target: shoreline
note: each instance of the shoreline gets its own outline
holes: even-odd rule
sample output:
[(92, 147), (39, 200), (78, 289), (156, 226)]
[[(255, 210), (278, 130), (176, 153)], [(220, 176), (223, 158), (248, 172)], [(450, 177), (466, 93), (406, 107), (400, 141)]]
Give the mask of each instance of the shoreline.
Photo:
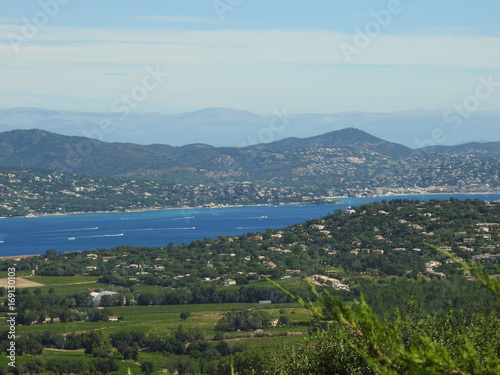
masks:
[(450, 192), (428, 193), (416, 193), (404, 194), (406, 193), (391, 194), (377, 195), (362, 197), (349, 197), (343, 196), (325, 197), (325, 199), (355, 199), (378, 198), (382, 198), (399, 197), (403, 196), (418, 197), (425, 196), (456, 195), (460, 194), (463, 195), (500, 195), (500, 191), (496, 191), (494, 192)]
[[(204, 209), (236, 208), (241, 207), (258, 207), (281, 206), (306, 205), (314, 205), (314, 203), (304, 202), (291, 202), (289, 203), (243, 205), (229, 205), (221, 204), (208, 207), (206, 206), (194, 206), (172, 207), (148, 208), (132, 209), (105, 211), (78, 212), (60, 213), (37, 214), (33, 214), (21, 216), (15, 216), (9, 217), (1, 216), (0, 219), (33, 218), (58, 216), (77, 215), (107, 214), (118, 213), (130, 213), (154, 211), (181, 210)], [(425, 196), (454, 195), (458, 194), (469, 195), (486, 195), (495, 194), (500, 195), (500, 191), (496, 192), (453, 192), (427, 193), (395, 194), (375, 195), (368, 197), (352, 197), (340, 196), (322, 197), (323, 200), (345, 199), (389, 198), (405, 196), (418, 197)], [(325, 202), (324, 205), (329, 205), (340, 204), (344, 202)]]
[[(131, 209), (122, 210), (102, 211), (81, 212), (59, 213), (37, 214), (26, 215), (24, 216), (0, 217), (0, 219), (32, 218), (49, 217), (57, 216), (78, 215), (106, 214), (119, 213), (130, 213), (141, 212), (156, 211), (179, 210), (213, 209), (246, 207), (261, 207), (284, 206), (309, 205), (314, 205), (314, 203), (304, 202), (289, 202), (291, 203), (279, 204), (281, 203), (275, 204), (233, 205), (215, 205), (210, 207), (204, 206), (194, 206), (172, 207), (151, 208)], [(332, 205), (338, 203), (333, 203), (326, 202), (322, 205)]]
[(5, 260), (17, 260), (29, 258), (33, 257), (42, 256), (42, 254), (33, 254), (29, 255), (22, 255), (6, 256), (2, 256), (0, 257), (0, 261)]
[[(262, 207), (285, 206), (310, 205), (314, 205), (313, 203), (299, 202), (293, 202), (285, 204), (268, 204), (246, 205), (215, 205), (212, 207), (201, 206), (173, 208), (175, 207), (145, 209), (125, 210), (90, 212), (84, 212), (46, 214), (27, 216), (7, 217), (9, 218), (1, 217), (5, 219), (28, 218), (47, 217), (55, 216), (80, 215), (114, 213), (126, 213), (170, 210), (210, 209), (231, 208), (246, 207)], [(394, 197), (395, 198), (405, 196), (410, 197), (433, 196), (438, 196), (443, 195), (447, 196), (460, 194), (465, 195), (500, 195), (500, 192), (461, 192), (457, 193), (438, 193), (416, 194), (402, 194), (380, 195), (369, 197), (324, 197), (324, 199), (344, 199), (342, 200), (355, 199), (384, 198)], [(0, 261), (9, 260), (17, 260), (40, 256), (44, 256), (44, 254), (29, 254), (27, 255), (20, 255), (0, 256)], [(332, 203), (324, 203), (321, 205), (330, 205), (334, 206), (340, 204), (345, 204), (345, 201), (336, 202), (332, 201)]]

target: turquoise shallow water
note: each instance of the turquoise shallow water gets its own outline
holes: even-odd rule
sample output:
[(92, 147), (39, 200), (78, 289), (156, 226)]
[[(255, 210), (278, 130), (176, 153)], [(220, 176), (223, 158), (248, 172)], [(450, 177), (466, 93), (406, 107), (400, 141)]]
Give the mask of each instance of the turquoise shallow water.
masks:
[(459, 199), (476, 198), (492, 201), (500, 200), (500, 194), (449, 194), (447, 195), (400, 196), (369, 198), (357, 198), (341, 199), (341, 203), (333, 205), (309, 205), (238, 207), (207, 209), (160, 210), (139, 212), (123, 213), (91, 214), (4, 219), (0, 220), (0, 256), (43, 254), (49, 249), (54, 249), (60, 252), (89, 250), (99, 248), (108, 248), (120, 245), (149, 246), (165, 246), (171, 242), (175, 244), (188, 243), (196, 239), (215, 238), (219, 235), (235, 235), (247, 232), (264, 231), (268, 228), (276, 229), (315, 218), (319, 218), (338, 209), (345, 209), (350, 205), (355, 206), (385, 199), (405, 198), (426, 200), (431, 199), (447, 199), (452, 196)]

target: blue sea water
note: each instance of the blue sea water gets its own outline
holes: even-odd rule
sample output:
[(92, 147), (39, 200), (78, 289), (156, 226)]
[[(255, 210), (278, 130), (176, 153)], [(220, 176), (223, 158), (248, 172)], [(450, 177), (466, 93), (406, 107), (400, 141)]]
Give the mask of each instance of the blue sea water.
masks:
[(49, 249), (54, 249), (60, 252), (91, 250), (99, 248), (108, 248), (120, 245), (147, 246), (165, 246), (171, 242), (175, 244), (188, 243), (194, 240), (206, 238), (215, 238), (220, 235), (236, 235), (248, 232), (264, 231), (268, 228), (276, 229), (315, 218), (319, 218), (332, 212), (336, 209), (346, 209), (349, 205), (355, 206), (385, 199), (448, 199), (453, 196), (458, 199), (477, 198), (490, 201), (500, 200), (500, 194), (450, 194), (446, 195), (400, 196), (365, 198), (351, 198), (339, 199), (340, 204), (324, 205), (256, 206), (207, 209), (190, 209), (160, 210), (124, 213), (86, 214), (0, 219), (0, 256), (43, 254)]

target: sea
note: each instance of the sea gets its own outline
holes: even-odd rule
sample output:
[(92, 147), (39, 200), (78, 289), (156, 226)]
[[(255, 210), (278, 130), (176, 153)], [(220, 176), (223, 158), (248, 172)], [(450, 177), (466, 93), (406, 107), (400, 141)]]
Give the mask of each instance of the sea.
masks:
[(99, 248), (106, 249), (122, 245), (153, 247), (166, 246), (170, 243), (176, 244), (189, 243), (195, 240), (225, 236), (233, 236), (248, 232), (256, 232), (284, 228), (290, 225), (316, 218), (320, 218), (338, 209), (344, 210), (348, 208), (376, 201), (396, 199), (415, 199), (422, 200), (455, 198), (460, 199), (480, 199), (488, 201), (500, 201), (500, 194), (434, 194), (432, 195), (399, 195), (364, 198), (336, 198), (337, 204), (312, 205), (245, 206), (241, 207), (175, 209), (119, 213), (79, 214), (13, 218), (0, 219), (0, 257), (9, 256), (44, 254), (50, 249), (60, 252), (93, 250)]

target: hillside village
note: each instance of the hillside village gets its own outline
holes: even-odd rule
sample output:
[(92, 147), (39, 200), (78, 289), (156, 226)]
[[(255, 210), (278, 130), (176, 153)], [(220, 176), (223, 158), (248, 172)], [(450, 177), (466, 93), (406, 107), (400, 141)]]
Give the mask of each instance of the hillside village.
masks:
[(286, 204), (295, 203), (324, 204), (330, 202), (307, 190), (288, 187), (269, 187), (245, 182), (229, 184), (222, 186), (171, 184), (150, 180), (79, 176), (66, 173), (19, 170), (0, 171), (0, 216), (4, 217), (75, 213), (80, 212), (101, 212), (191, 207), (221, 207), (233, 205)]
[[(493, 180), (485, 184), (483, 178), (461, 176), (461, 172), (454, 172), (453, 182), (442, 172), (427, 180), (433, 184), (416, 184), (424, 175), (421, 170), (412, 170), (408, 164), (405, 172), (405, 181), (400, 181), (395, 177), (387, 177), (366, 187), (362, 180), (356, 179), (354, 171), (339, 169), (330, 165), (328, 173), (342, 174), (354, 176), (349, 180), (340, 176), (337, 185), (344, 185), (342, 188), (315, 187), (269, 186), (265, 184), (255, 184), (247, 181), (228, 183), (223, 186), (214, 186), (203, 184), (193, 185), (165, 183), (160, 181), (152, 180), (80, 176), (66, 173), (19, 170), (0, 171), (0, 216), (5, 217), (88, 212), (102, 212), (193, 207), (221, 207), (233, 205), (268, 205), (300, 203), (305, 204), (333, 204), (336, 197), (363, 197), (401, 195), (411, 194), (418, 195), (459, 192), (480, 192), (485, 193), (499, 191)], [(322, 171), (314, 168), (303, 171), (303, 178), (323, 175)], [(356, 159), (355, 164), (364, 164), (364, 159)], [(402, 186), (412, 179), (416, 180), (411, 184)], [(328, 160), (323, 160), (323, 164), (329, 164)]]
[[(0, 193), (0, 215), (5, 217), (78, 212), (96, 212), (179, 207), (211, 207), (229, 205), (308, 203), (325, 203), (333, 197), (365, 197), (385, 195), (500, 191), (499, 159), (498, 146), (494, 143), (480, 143), (453, 147), (437, 146), (413, 150), (405, 146), (385, 141), (353, 127), (309, 138), (292, 138), (270, 143), (246, 147), (215, 147), (199, 144), (177, 147), (162, 145), (145, 146), (130, 144), (97, 142), (88, 155), (81, 155), (68, 168), (66, 151), (76, 149), (89, 139), (63, 136), (39, 130), (0, 133), (0, 139), (12, 153), (0, 158)], [(51, 152), (32, 154), (31, 149), (47, 149)]]

